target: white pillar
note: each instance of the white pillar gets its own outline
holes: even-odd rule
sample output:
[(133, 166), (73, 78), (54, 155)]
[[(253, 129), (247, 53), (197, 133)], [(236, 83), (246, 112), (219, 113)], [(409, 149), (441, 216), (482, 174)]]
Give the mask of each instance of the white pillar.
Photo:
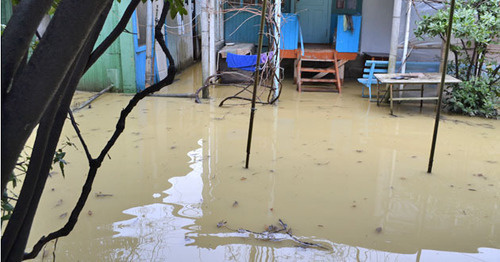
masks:
[(406, 67), (406, 60), (408, 53), (409, 36), (410, 28), (411, 10), (412, 4), (412, 0), (407, 0), (406, 19), (407, 17), (406, 21), (405, 34), (403, 52), (401, 62), (402, 66), (401, 69), (401, 73), (405, 73)]
[[(407, 0), (406, 19), (405, 34), (403, 52), (401, 60), (401, 73), (405, 73), (406, 71), (406, 63), (408, 52), (409, 37), (410, 27), (411, 11), (412, 1), (414, 0)], [(404, 89), (404, 85), (400, 85), (400, 90)], [(402, 91), (399, 91), (399, 97), (402, 97)]]
[(216, 3), (215, 5), (216, 0), (209, 0), (210, 5), (209, 8), (209, 66), (209, 74), (213, 76), (216, 72), (215, 45), (215, 25), (216, 21), (215, 17), (216, 7), (215, 9)]
[(400, 23), (401, 7), (401, 1), (403, 0), (394, 0), (393, 13), (392, 27), (391, 36), (390, 47), (388, 72), (391, 73), (395, 73), (397, 55), (398, 45), (398, 39)]
[(154, 67), (153, 60), (154, 62), (153, 55), (153, 41), (154, 43), (153, 34), (153, 8), (152, 1), (147, 1), (146, 7), (147, 9), (146, 35), (146, 65), (145, 80), (146, 88), (154, 83)]
[[(207, 0), (199, 0), (198, 3), (201, 8), (200, 20), (201, 28), (201, 37), (202, 51), (201, 49), (202, 57), (202, 84), (210, 76), (209, 67), (209, 46), (208, 25)], [(206, 93), (204, 89), (203, 98), (208, 98), (208, 90)]]
[(275, 51), (276, 53), (274, 56), (275, 60), (274, 62), (276, 70), (275, 71), (275, 75), (273, 81), (273, 85), (275, 88), (274, 98), (278, 97), (279, 93), (280, 65), (280, 42), (281, 20), (282, 15), (281, 10), (281, 0), (275, 0), (275, 4), (274, 17), (276, 23), (276, 27), (274, 30)]

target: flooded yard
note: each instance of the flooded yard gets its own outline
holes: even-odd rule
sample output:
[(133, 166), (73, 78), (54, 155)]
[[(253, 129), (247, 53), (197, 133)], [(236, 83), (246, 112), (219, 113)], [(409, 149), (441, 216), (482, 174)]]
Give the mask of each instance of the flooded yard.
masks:
[[(361, 97), (361, 86), (354, 82), (346, 82), (342, 93), (297, 93), (291, 80), (286, 80), (278, 106), (257, 106), (249, 170), (244, 168), (250, 104), (217, 107), (221, 99), (238, 91), (233, 87), (219, 87), (210, 90), (212, 99), (198, 105), (190, 98), (149, 97), (140, 102), (127, 121), (126, 129), (99, 171), (90, 197), (73, 232), (58, 241), (55, 254), (58, 261), (475, 261), (498, 261), (500, 255), (500, 121), (449, 115), (444, 115), (439, 129), (433, 174), (426, 173), (434, 123), (434, 104), (425, 104), (422, 112), (416, 103), (396, 105), (395, 116), (390, 116), (388, 106), (379, 106)], [(43, 195), (28, 247), (42, 236), (62, 226), (76, 201), (88, 169), (85, 155), (71, 126), (67, 123), (62, 137), (67, 136), (79, 149), (67, 148), (66, 179), (55, 168)], [(132, 96), (121, 94), (105, 94), (75, 116), (93, 155), (97, 155), (113, 131), (120, 111)], [(191, 93), (201, 86), (201, 68), (197, 64), (178, 75), (179, 80), (160, 93)], [(319, 244), (325, 248), (303, 247), (284, 232), (264, 236), (247, 231), (262, 232), (271, 225), (280, 226), (279, 219), (292, 228), (291, 234), (301, 241)], [(37, 261), (52, 259), (53, 243), (49, 243)], [(84, 100), (92, 94), (77, 93), (78, 100)], [(225, 227), (216, 227), (222, 221), (226, 221)]]

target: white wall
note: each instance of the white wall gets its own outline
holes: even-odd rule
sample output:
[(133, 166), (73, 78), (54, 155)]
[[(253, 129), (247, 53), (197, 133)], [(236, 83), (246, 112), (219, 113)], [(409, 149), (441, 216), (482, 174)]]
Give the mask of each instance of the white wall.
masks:
[(187, 67), (193, 63), (193, 55), (192, 20), (192, 10), (189, 9), (187, 5), (185, 7), (189, 14), (181, 18), (179, 14), (172, 20), (170, 16), (170, 12), (167, 16), (167, 45), (175, 61), (177, 69), (183, 69)]
[[(363, 0), (361, 41), (360, 46), (360, 52), (378, 52), (389, 53), (393, 10), (393, 4), (394, 0)], [(435, 49), (413, 49), (409, 57), (409, 61), (440, 61), (440, 48)], [(422, 40), (416, 38), (413, 33), (416, 28), (416, 23), (419, 19), (413, 5), (410, 26), (410, 36), (409, 40), (411, 44), (421, 44), (426, 43), (440, 46), (441, 42), (439, 38)], [(402, 54), (402, 47), (404, 40), (404, 34), (406, 19), (406, 14), (407, 2), (403, 0), (398, 42), (399, 46), (397, 60), (400, 61)], [(422, 3), (417, 3), (416, 6), (420, 15), (426, 14), (429, 15), (433, 14), (436, 10)], [(433, 8), (439, 8), (442, 6), (436, 4)]]
[(360, 52), (380, 52), (389, 53), (392, 22), (393, 0), (363, 0), (362, 13), (362, 24)]

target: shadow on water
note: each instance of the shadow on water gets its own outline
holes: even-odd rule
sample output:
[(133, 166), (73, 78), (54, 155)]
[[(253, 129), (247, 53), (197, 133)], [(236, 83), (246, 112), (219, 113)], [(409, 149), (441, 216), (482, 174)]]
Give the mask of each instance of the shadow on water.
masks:
[[(379, 107), (360, 97), (361, 87), (355, 83), (346, 83), (342, 94), (297, 93), (291, 81), (286, 80), (279, 106), (259, 106), (256, 116), (250, 168), (243, 169), (248, 123), (249, 105), (217, 107), (220, 99), (234, 93), (234, 88), (226, 87), (211, 89), (213, 98), (199, 105), (189, 99), (150, 97), (140, 103), (127, 122), (126, 130), (104, 163), (94, 184), (93, 192), (112, 194), (109, 198), (91, 197), (74, 231), (70, 236), (60, 239), (57, 245), (57, 259), (63, 261), (251, 261), (419, 261), (494, 261), (500, 257), (500, 189), (500, 121), (447, 115), (441, 123), (433, 174), (425, 174), (433, 125), (434, 105), (427, 103), (421, 111), (416, 104), (398, 104), (395, 111), (397, 117), (391, 117), (387, 106)], [(30, 243), (64, 223), (59, 214), (70, 211), (85, 175), (86, 163), (82, 150), (68, 149), (66, 179), (54, 172), (41, 201)], [(130, 97), (118, 94), (107, 94), (93, 103), (92, 108), (80, 111), (77, 119), (91, 149), (100, 148), (105, 142), (120, 110)], [(296, 242), (285, 239), (281, 241), (260, 240), (249, 234), (216, 227), (222, 219), (231, 228), (262, 232), (270, 225), (277, 225), (279, 218), (288, 223), (297, 239), (326, 246), (328, 250), (298, 247)], [(185, 71), (165, 93), (187, 93), (197, 89), (199, 82), (199, 65)], [(64, 134), (76, 142), (74, 132), (67, 126)], [(50, 257), (52, 245), (48, 244), (45, 253)]]

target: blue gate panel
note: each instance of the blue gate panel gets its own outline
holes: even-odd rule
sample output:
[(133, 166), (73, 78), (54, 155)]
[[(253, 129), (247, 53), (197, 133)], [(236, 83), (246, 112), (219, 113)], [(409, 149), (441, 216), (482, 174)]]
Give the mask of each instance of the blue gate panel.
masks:
[(337, 52), (358, 52), (359, 50), (360, 35), (361, 29), (361, 16), (352, 16), (353, 27), (352, 30), (344, 30), (344, 15), (339, 15), (337, 19), (337, 27), (336, 48)]
[(297, 49), (298, 45), (299, 33), (299, 24), (298, 19), (296, 14), (290, 13), (282, 13), (281, 30), (281, 34), (280, 49), (291, 50)]

